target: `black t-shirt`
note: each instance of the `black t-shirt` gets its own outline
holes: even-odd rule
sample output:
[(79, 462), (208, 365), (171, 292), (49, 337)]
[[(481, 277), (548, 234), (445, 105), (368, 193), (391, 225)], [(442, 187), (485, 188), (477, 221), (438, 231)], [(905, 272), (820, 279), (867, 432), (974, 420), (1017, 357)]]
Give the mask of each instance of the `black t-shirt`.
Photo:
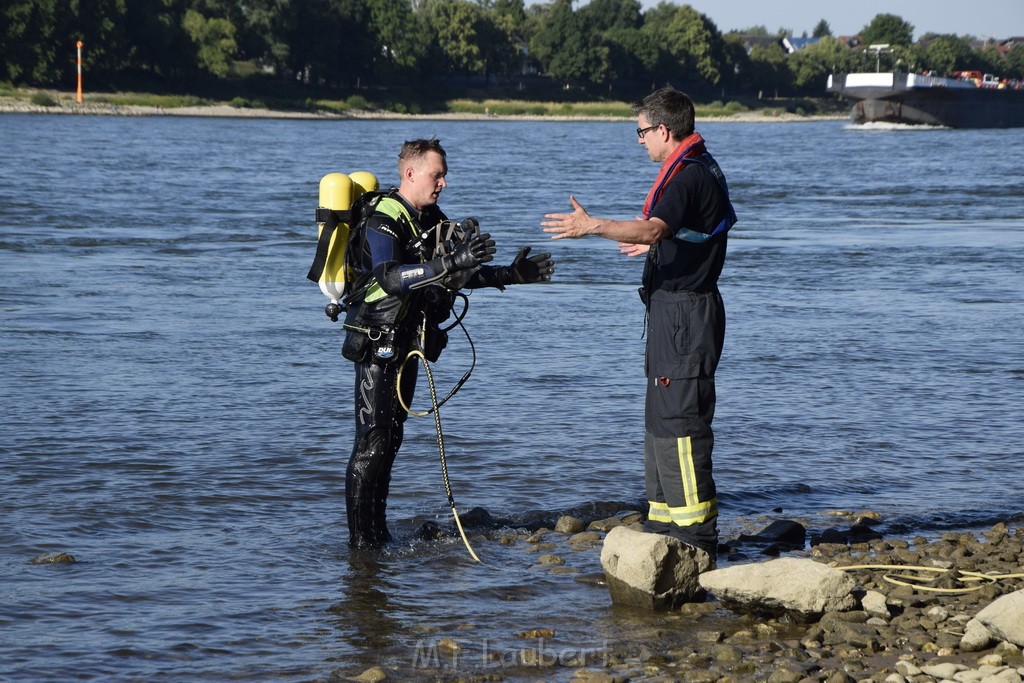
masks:
[[(700, 244), (686, 241), (673, 236), (659, 241), (648, 257), (645, 286), (650, 293), (656, 290), (677, 291), (711, 291), (715, 289), (725, 260), (727, 241), (727, 235), (720, 235)], [(727, 194), (712, 173), (699, 163), (689, 163), (668, 182), (649, 216), (662, 219), (674, 232), (682, 228), (710, 234), (728, 213), (730, 204)]]

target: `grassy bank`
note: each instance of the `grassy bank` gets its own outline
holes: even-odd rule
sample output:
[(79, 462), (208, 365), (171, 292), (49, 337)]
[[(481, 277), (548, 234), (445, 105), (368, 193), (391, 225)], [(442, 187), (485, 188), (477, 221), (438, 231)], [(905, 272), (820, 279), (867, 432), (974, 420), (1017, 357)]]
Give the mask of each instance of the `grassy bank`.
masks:
[[(448, 99), (428, 99), (411, 94), (378, 93), (374, 95), (353, 94), (343, 99), (285, 97), (280, 94), (252, 93), (237, 94), (225, 99), (188, 94), (171, 94), (140, 92), (86, 92), (84, 100), (87, 104), (123, 108), (139, 107), (167, 110), (201, 107), (232, 107), (244, 115), (244, 110), (263, 110), (346, 116), (368, 112), (402, 115), (462, 115), (512, 117), (520, 116), (583, 118), (632, 118), (630, 103), (622, 101), (545, 101), (465, 96)], [(727, 118), (753, 114), (766, 117), (791, 116), (817, 116), (839, 114), (846, 111), (831, 99), (800, 99), (696, 102), (698, 118)], [(0, 103), (31, 105), (38, 108), (74, 106), (75, 93), (13, 86), (8, 83), (0, 83)]]

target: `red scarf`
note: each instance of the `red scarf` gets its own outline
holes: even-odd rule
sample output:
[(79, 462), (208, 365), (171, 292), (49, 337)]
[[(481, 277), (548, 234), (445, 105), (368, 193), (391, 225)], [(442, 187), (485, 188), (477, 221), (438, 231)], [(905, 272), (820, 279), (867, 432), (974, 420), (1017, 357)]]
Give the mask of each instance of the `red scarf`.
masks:
[(647, 196), (644, 205), (643, 214), (645, 218), (649, 218), (651, 211), (658, 200), (667, 184), (685, 165), (681, 159), (698, 157), (707, 151), (703, 139), (699, 133), (694, 132), (682, 141), (663, 163), (658, 175)]

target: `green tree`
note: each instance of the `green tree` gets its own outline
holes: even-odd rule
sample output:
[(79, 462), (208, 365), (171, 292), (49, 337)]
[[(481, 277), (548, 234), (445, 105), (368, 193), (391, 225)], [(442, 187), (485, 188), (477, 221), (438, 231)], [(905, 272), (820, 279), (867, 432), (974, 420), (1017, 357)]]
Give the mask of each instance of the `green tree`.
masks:
[(425, 31), (421, 14), (412, 11), (408, 0), (366, 0), (369, 10), (369, 20), (368, 29), (374, 41), (374, 50), (371, 57), (371, 64), (374, 75), (386, 82), (396, 82), (404, 80), (415, 75), (424, 67), (423, 58), (427, 51), (424, 37)]
[(281, 48), (266, 57), (278, 65), (281, 76), (308, 84), (337, 85), (353, 84), (361, 76), (369, 72), (374, 53), (365, 5), (357, 0), (295, 0), (285, 11), (272, 16), (276, 33), (273, 39)]
[(516, 50), (513, 37), (515, 29), (516, 7), (505, 5), (512, 13), (500, 14), (468, 0), (429, 0), (423, 8), (426, 28), (431, 38), (431, 54), (435, 54), (442, 71), (468, 75), (479, 74), (489, 77), (493, 72), (508, 73), (515, 63)]
[(131, 52), (130, 61), (131, 69), (135, 74), (156, 76), (163, 79), (179, 82), (195, 73), (194, 47), (183, 27), (183, 19), (186, 8), (185, 0), (127, 0), (124, 22)]
[(972, 50), (971, 57), (971, 63), (973, 67), (986, 73), (994, 74), (1004, 78), (1010, 77), (1008, 69), (1009, 65), (1003, 54), (995, 44), (987, 44), (978, 50)]
[(639, 28), (642, 24), (641, 5), (638, 0), (590, 0), (588, 4), (582, 6), (577, 12), (583, 30), (601, 32), (617, 29)]
[(689, 54), (685, 52), (675, 53), (668, 47), (669, 34), (668, 27), (675, 17), (677, 6), (664, 1), (646, 11), (643, 16), (644, 22), (641, 29), (650, 44), (658, 46), (659, 57), (658, 62), (651, 75), (655, 82), (680, 82), (680, 76), (687, 77), (696, 70), (690, 59)]
[(860, 35), (863, 45), (882, 44), (910, 46), (913, 41), (913, 26), (897, 15), (881, 13), (876, 15), (868, 25), (863, 28)]
[(584, 34), (590, 37), (589, 46), (592, 51), (608, 57), (604, 75), (604, 82), (619, 79), (631, 79), (644, 80), (657, 63), (659, 54), (658, 48), (649, 41), (640, 29), (643, 21), (640, 2), (636, 0), (592, 0), (577, 12), (580, 27)]
[(528, 42), (530, 52), (533, 58), (537, 60), (541, 70), (546, 71), (553, 58), (568, 35), (575, 31), (573, 12), (570, 0), (555, 0), (551, 3), (534, 5), (529, 18), (530, 34)]
[(676, 6), (663, 2), (645, 14), (643, 30), (660, 46), (669, 59), (662, 61), (662, 72), (659, 76), (667, 76), (667, 80), (672, 80), (672, 75), (685, 77), (700, 84), (715, 86), (723, 82), (723, 74), (732, 70), (726, 61), (724, 41), (714, 22), (688, 5)]
[(792, 82), (792, 76), (788, 66), (787, 56), (781, 45), (777, 41), (767, 45), (756, 45), (751, 48), (749, 55), (749, 81), (753, 87), (757, 87), (759, 96), (775, 96), (790, 89)]
[(812, 37), (817, 38), (821, 38), (833, 35), (829, 24), (825, 19), (821, 19), (812, 31)]
[[(60, 47), (57, 43), (55, 33), (57, 5), (56, 0), (11, 0), (0, 7), (0, 53), (2, 60), (0, 67), (0, 78), (18, 83), (54, 83), (60, 78)], [(70, 48), (74, 50), (74, 43), (69, 41)]]
[(521, 57), (527, 53), (528, 20), (523, 0), (493, 0), (489, 6), (494, 28), (501, 35), (500, 44), (490, 49), (489, 63), (492, 70), (498, 74), (510, 77), (520, 72), (523, 66)]
[(594, 46), (582, 29), (581, 22), (571, 7), (571, 0), (555, 0), (538, 18), (536, 31), (530, 41), (530, 49), (548, 75), (557, 80), (567, 84), (591, 84), (604, 82), (608, 74), (608, 47), (603, 45)]
[(285, 32), (289, 23), (286, 16), (293, 11), (290, 0), (247, 0), (243, 3), (236, 0), (204, 0), (203, 6), (214, 16), (219, 16), (228, 20), (234, 26), (238, 58), (245, 60), (251, 60), (260, 65), (270, 66), (278, 70), (286, 70), (289, 47)]
[(526, 32), (527, 17), (524, 2), (524, 0), (489, 0), (483, 4), (496, 16), (501, 18), (506, 23), (516, 37), (520, 39), (525, 38)]
[(0, 10), (0, 77), (19, 83), (72, 86), (75, 82), (77, 39), (84, 42), (83, 63), (89, 78), (94, 81), (106, 78), (124, 68), (130, 49), (124, 32), (125, 0), (89, 0), (86, 4), (79, 0), (8, 0)]
[(442, 71), (462, 73), (467, 76), (471, 74), (484, 72), (485, 60), (481, 44), (481, 35), (484, 18), (484, 11), (480, 6), (464, 0), (429, 0), (423, 7), (426, 28), (433, 41), (432, 53), (437, 54), (443, 65)]
[[(125, 34), (126, 0), (69, 0), (66, 13), (58, 25), (58, 39), (70, 38), (69, 44), (73, 47), (75, 40), (80, 38), (88, 47), (88, 68), (93, 77), (105, 81), (117, 75), (131, 60), (131, 49)], [(62, 63), (62, 72), (66, 80), (74, 73), (74, 59), (68, 59)]]
[(921, 58), (923, 67), (947, 75), (953, 70), (970, 68), (977, 60), (974, 51), (967, 41), (954, 35), (940, 35), (929, 41), (923, 48)]
[(1024, 45), (1017, 43), (1005, 53), (1005, 64), (1004, 73), (1009, 77), (1019, 79), (1024, 79)]
[(660, 54), (658, 47), (652, 43), (641, 29), (635, 28), (613, 28), (607, 32), (606, 37), (610, 52), (610, 60), (613, 77), (641, 81), (647, 81), (658, 65)]
[(207, 18), (194, 9), (188, 9), (183, 19), (183, 27), (195, 45), (197, 62), (200, 68), (215, 76), (224, 77), (229, 74), (237, 47), (234, 37), (234, 27), (228, 20), (220, 18)]
[(826, 36), (816, 43), (809, 45), (789, 56), (788, 65), (793, 77), (793, 85), (799, 92), (813, 96), (821, 96), (824, 92), (828, 75), (834, 73), (846, 73), (860, 70), (862, 63), (860, 56), (840, 41), (830, 36)]
[(732, 72), (728, 80), (733, 85), (743, 88), (753, 88), (750, 59), (743, 35), (734, 31), (723, 36), (724, 51)]
[(567, 31), (572, 13), (571, 0), (557, 0), (547, 4), (532, 5), (528, 18), (529, 35), (528, 44), (530, 53), (543, 70), (550, 61), (553, 55), (558, 48), (558, 42)]

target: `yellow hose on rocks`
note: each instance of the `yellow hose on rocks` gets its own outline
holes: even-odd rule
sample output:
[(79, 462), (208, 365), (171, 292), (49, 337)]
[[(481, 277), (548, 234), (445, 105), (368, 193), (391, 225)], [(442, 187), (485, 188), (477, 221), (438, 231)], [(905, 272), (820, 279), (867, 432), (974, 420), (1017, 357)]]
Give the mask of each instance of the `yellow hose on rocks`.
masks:
[[(917, 590), (948, 594), (963, 594), (978, 590), (989, 584), (1005, 579), (1024, 578), (1024, 573), (995, 575), (969, 571), (957, 570), (959, 574), (958, 582), (967, 583), (978, 583), (979, 585), (962, 588), (946, 588), (922, 585), (935, 577), (910, 574), (886, 574), (882, 576), (883, 580), (896, 585), (912, 587)], [(878, 564), (863, 564), (861, 565), (841, 566), (829, 565), (841, 571), (872, 570), (892, 570), (916, 572), (920, 574), (947, 574), (951, 570), (934, 567), (906, 565)]]

